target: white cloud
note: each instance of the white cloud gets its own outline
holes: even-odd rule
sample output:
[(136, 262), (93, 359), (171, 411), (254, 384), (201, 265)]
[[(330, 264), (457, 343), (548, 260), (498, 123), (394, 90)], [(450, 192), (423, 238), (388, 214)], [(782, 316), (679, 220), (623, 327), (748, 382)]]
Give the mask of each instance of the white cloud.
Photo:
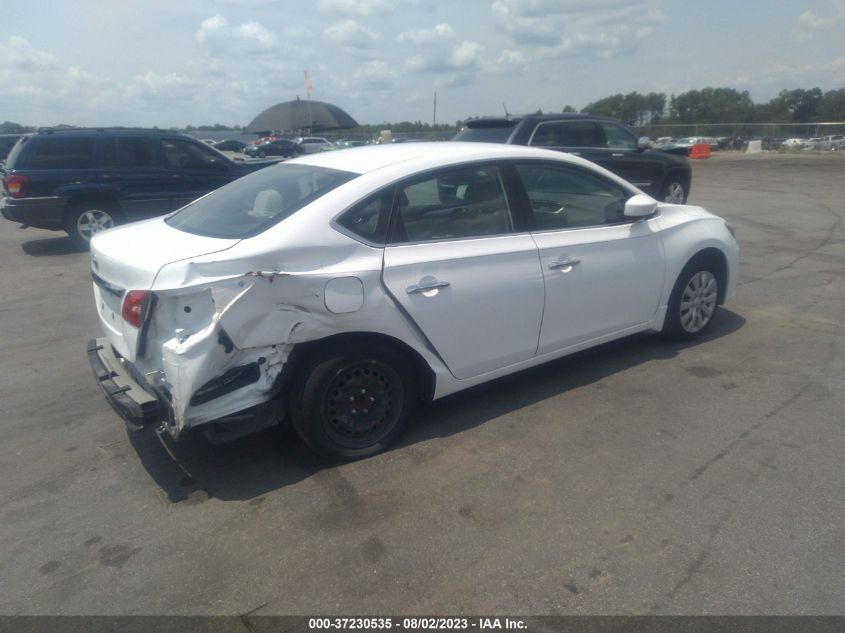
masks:
[(219, 54), (225, 54), (259, 52), (265, 51), (273, 46), (276, 41), (276, 35), (261, 24), (255, 21), (251, 21), (232, 27), (226, 17), (217, 14), (202, 21), (199, 28), (194, 35), (194, 39), (208, 49)]
[(15, 36), (11, 36), (4, 48), (0, 46), (0, 52), (9, 67), (24, 71), (47, 70), (59, 68), (58, 60), (52, 54), (37, 50), (30, 44), (28, 40)]
[(368, 48), (374, 45), (379, 39), (379, 35), (371, 29), (362, 25), (355, 20), (346, 20), (341, 22), (334, 24), (324, 30), (323, 34), (329, 40), (352, 49)]
[(399, 42), (410, 42), (417, 45), (422, 45), (431, 44), (438, 41), (449, 40), (455, 37), (455, 31), (449, 24), (441, 23), (430, 29), (419, 29), (402, 32), (398, 37)]
[(390, 13), (393, 8), (393, 3), (389, 0), (320, 0), (319, 5), (320, 10), (327, 13), (344, 16), (370, 16)]
[(795, 26), (790, 35), (791, 39), (797, 42), (804, 42), (813, 39), (819, 31), (833, 28), (845, 21), (845, 0), (833, 0), (831, 4), (833, 8), (833, 13), (828, 15), (821, 15), (812, 9), (805, 10), (799, 17)]
[(409, 53), (406, 62), (407, 68), (413, 71), (440, 72), (445, 72), (457, 70), (470, 70), (480, 67), (481, 57), (484, 46), (477, 42), (467, 40), (458, 42), (455, 30), (448, 23), (441, 23), (429, 29), (418, 29), (401, 32), (397, 38), (399, 42), (409, 45), (414, 52)]
[(193, 37), (199, 42), (205, 42), (211, 37), (225, 29), (228, 25), (226, 18), (219, 14), (218, 14), (202, 21), (199, 28)]
[(269, 44), (274, 40), (275, 36), (259, 23), (252, 21), (239, 26), (236, 32), (241, 37), (248, 39), (253, 39), (263, 44)]
[[(606, 59), (634, 53), (641, 42), (652, 33), (656, 25), (666, 20), (662, 12), (651, 0), (495, 0), (491, 6), (491, 11), (501, 30), (509, 36), (524, 58), (531, 61), (581, 56), (588, 56)], [(501, 62), (508, 64), (512, 63), (512, 56), (506, 56)]]
[(480, 60), (480, 55), (485, 48), (478, 43), (469, 41), (464, 41), (453, 50), (449, 58), (449, 66), (453, 68), (465, 68), (477, 65)]

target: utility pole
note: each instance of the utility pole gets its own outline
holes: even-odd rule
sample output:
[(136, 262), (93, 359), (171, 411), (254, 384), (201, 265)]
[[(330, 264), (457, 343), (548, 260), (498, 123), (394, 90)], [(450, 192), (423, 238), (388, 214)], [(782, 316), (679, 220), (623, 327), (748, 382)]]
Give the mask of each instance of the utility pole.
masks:
[(436, 126), (437, 106), (437, 93), (435, 90), (434, 94), (433, 107), (433, 120), (432, 127)]

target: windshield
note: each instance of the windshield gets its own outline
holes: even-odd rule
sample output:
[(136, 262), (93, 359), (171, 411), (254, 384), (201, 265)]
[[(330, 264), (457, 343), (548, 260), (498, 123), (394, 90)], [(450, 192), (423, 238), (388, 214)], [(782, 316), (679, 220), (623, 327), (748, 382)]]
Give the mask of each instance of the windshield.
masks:
[(278, 223), (309, 203), (357, 176), (357, 174), (314, 166), (293, 164), (281, 164), (265, 168), (235, 181), (188, 205), (166, 219), (170, 226), (191, 233), (220, 238), (241, 238), (253, 236)]

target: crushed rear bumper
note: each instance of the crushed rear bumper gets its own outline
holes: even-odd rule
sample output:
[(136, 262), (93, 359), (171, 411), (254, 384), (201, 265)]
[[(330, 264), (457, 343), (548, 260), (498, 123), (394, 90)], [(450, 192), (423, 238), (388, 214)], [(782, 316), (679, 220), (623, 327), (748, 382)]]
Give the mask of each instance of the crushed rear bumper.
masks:
[(123, 419), (131, 430), (139, 430), (147, 424), (159, 423), (168, 419), (167, 413), (156, 396), (152, 395), (137, 382), (123, 362), (116, 356), (107, 338), (89, 340), (87, 347), (88, 359), (98, 383), (110, 405)]

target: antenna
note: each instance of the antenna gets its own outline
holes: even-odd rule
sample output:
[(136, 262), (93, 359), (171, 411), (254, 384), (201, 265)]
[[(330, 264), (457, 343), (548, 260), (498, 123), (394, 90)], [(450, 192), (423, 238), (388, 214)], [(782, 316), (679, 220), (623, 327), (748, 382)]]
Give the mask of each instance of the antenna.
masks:
[(510, 113), (509, 113), (506, 105), (505, 102), (502, 102), (502, 104), (505, 114), (505, 116), (510, 116)]

